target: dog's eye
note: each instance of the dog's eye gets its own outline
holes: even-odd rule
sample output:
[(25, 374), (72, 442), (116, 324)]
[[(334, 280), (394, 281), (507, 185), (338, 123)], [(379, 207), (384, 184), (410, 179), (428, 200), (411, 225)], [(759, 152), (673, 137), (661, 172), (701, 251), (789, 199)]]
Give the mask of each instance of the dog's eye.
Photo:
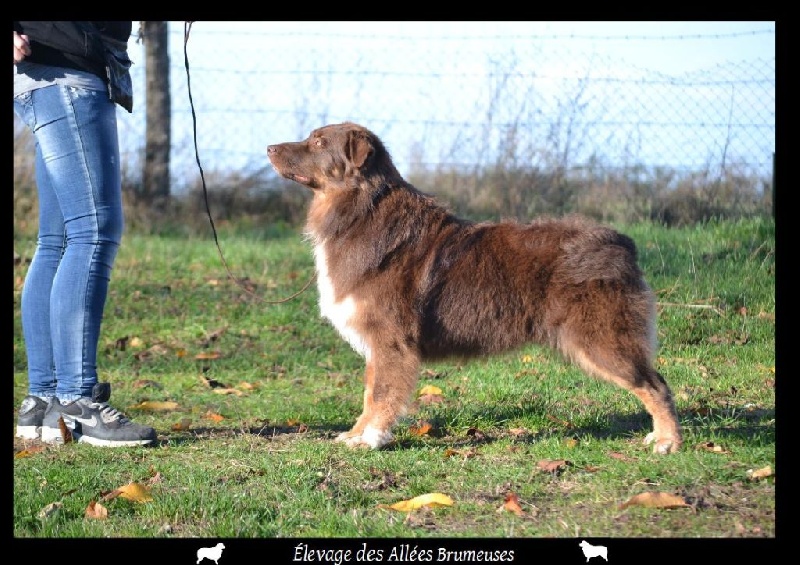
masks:
[(322, 147), (324, 146), (324, 142), (323, 138), (319, 137), (321, 138), (315, 138), (314, 141), (314, 145), (317, 147)]

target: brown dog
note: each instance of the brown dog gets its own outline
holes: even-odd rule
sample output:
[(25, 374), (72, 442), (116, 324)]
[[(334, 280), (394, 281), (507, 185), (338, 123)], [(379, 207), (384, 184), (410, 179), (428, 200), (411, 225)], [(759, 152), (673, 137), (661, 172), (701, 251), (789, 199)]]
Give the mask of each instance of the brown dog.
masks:
[(314, 247), (321, 315), (329, 319), (345, 339), (366, 359), (363, 411), (351, 430), (336, 437), (350, 446), (380, 447), (392, 441), (391, 429), (406, 408), (416, 384), (421, 361), (493, 353), (534, 342), (550, 345), (591, 375), (610, 381), (636, 394), (652, 417), (655, 430), (644, 439), (659, 453), (675, 452), (681, 444), (681, 433), (670, 389), (652, 364), (656, 339), (654, 298), (637, 265), (635, 246), (631, 238), (578, 217), (541, 220), (525, 225), (512, 222), (475, 223), (459, 219), (405, 181), (398, 172), (381, 140), (372, 131), (351, 122), (316, 128), (306, 140), (268, 146), (268, 156), (277, 173), (314, 191), (305, 229)]

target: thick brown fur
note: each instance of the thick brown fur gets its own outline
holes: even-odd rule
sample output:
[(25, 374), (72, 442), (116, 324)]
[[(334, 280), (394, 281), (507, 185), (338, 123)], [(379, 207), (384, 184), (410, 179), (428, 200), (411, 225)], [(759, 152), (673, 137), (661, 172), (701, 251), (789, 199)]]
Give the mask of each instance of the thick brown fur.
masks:
[(417, 381), (420, 364), (426, 360), (497, 353), (532, 342), (551, 346), (588, 373), (629, 390), (640, 399), (653, 419), (654, 429), (645, 439), (659, 454), (679, 450), (681, 433), (670, 388), (652, 364), (656, 343), (654, 298), (637, 264), (635, 244), (629, 237), (576, 215), (561, 219), (541, 219), (528, 224), (512, 222), (475, 223), (460, 219), (401, 178), (381, 140), (369, 130), (351, 122), (316, 128), (305, 141), (270, 145), (267, 155), (278, 173), (313, 190), (305, 230), (314, 246), (322, 313), (366, 360), (363, 412), (351, 430), (336, 438), (352, 446), (381, 447), (392, 440), (391, 428), (405, 411)]

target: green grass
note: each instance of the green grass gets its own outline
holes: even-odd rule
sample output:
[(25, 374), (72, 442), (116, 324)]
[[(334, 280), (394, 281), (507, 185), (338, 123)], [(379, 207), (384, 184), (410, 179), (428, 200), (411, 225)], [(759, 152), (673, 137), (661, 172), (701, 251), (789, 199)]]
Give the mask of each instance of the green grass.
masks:
[[(641, 443), (651, 421), (635, 397), (611, 385), (588, 378), (547, 351), (533, 346), (497, 357), (425, 366), (418, 384), (440, 387), (444, 402), (418, 405), (396, 428), (397, 443), (381, 451), (350, 450), (331, 439), (351, 426), (360, 411), (363, 362), (318, 314), (314, 287), (289, 302), (273, 305), (254, 298), (230, 280), (212, 240), (126, 235), (114, 271), (100, 346), (100, 377), (112, 384), (112, 404), (160, 433), (157, 448), (106, 449), (71, 443), (59, 448), (14, 439), (13, 535), (20, 538), (181, 537), (328, 537), (367, 538), (562, 537), (759, 538), (775, 536), (775, 476), (751, 481), (748, 471), (775, 466), (775, 224), (761, 219), (671, 230), (649, 224), (617, 226), (637, 240), (642, 265), (659, 301), (659, 368), (672, 386), (685, 436), (684, 449), (675, 455), (657, 456)], [(266, 300), (278, 300), (298, 290), (313, 275), (309, 245), (297, 233), (271, 238), (222, 232), (219, 237), (228, 266)], [(23, 259), (14, 272), (14, 414), (26, 392), (26, 363), (19, 316), (19, 294), (34, 241), (16, 233), (15, 250)], [(384, 507), (432, 491), (450, 495), (455, 505), (403, 513)], [(650, 491), (680, 495), (689, 508), (619, 507), (634, 495)], [(153, 500), (140, 503), (106, 494), (133, 481), (148, 485)], [(143, 401), (173, 401), (179, 406), (168, 412), (139, 410)], [(93, 500), (108, 508), (108, 519), (87, 519), (84, 512)], [(512, 492), (518, 497), (522, 515), (499, 510)], [(566, 460), (559, 470), (549, 473), (538, 466), (544, 460)], [(221, 394), (207, 384), (210, 379), (241, 394)], [(413, 426), (421, 421), (432, 424), (428, 434), (416, 435)], [(41, 511), (55, 502), (62, 506), (45, 517)], [(217, 358), (197, 359), (212, 352)]]

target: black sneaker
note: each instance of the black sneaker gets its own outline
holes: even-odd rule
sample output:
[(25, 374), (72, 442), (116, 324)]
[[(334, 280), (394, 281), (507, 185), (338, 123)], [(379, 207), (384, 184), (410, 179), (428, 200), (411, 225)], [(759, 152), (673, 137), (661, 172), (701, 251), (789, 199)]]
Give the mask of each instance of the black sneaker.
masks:
[(46, 401), (36, 396), (27, 395), (24, 399), (19, 410), (16, 431), (16, 437), (28, 439), (36, 439), (40, 438), (45, 413), (50, 404), (54, 400), (51, 398)]
[(153, 428), (133, 423), (123, 414), (106, 403), (110, 397), (110, 383), (97, 383), (93, 389), (91, 398), (83, 397), (64, 405), (59, 401), (52, 402), (45, 414), (41, 432), (43, 441), (50, 443), (63, 443), (64, 439), (59, 424), (59, 419), (63, 419), (64, 424), (71, 434), (74, 441), (109, 447), (147, 445), (153, 443), (157, 437)]

